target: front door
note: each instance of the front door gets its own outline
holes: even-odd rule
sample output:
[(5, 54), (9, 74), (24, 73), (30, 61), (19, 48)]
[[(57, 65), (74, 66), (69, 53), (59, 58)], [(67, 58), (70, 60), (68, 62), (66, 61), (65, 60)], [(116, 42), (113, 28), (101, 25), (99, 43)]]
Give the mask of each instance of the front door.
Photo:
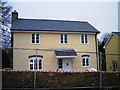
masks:
[(69, 71), (67, 72), (72, 71), (72, 60), (70, 59), (63, 59), (63, 70), (65, 71)]

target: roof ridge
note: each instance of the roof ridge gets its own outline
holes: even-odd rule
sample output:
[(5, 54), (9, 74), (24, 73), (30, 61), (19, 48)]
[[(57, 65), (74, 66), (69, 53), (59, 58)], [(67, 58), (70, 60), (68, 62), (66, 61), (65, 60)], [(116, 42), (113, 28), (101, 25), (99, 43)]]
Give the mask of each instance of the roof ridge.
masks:
[(32, 20), (45, 21), (53, 21), (66, 22), (78, 22), (85, 23), (89, 23), (86, 21), (78, 21), (72, 20), (68, 20), (56, 19), (57, 20), (53, 19), (36, 19), (24, 18), (18, 18), (18, 20)]

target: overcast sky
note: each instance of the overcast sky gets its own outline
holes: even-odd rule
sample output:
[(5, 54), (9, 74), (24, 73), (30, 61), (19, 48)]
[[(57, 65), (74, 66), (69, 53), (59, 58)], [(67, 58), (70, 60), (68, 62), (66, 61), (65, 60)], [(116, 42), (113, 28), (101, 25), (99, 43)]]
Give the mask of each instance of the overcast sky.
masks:
[(26, 18), (43, 19), (66, 20), (84, 21), (86, 21), (88, 22), (101, 32), (101, 34), (106, 33), (104, 32), (109, 32), (118, 31), (118, 2), (119, 0), (84, 0), (10, 0), (8, 1), (12, 1), (13, 9), (18, 11), (19, 15), (19, 18)]

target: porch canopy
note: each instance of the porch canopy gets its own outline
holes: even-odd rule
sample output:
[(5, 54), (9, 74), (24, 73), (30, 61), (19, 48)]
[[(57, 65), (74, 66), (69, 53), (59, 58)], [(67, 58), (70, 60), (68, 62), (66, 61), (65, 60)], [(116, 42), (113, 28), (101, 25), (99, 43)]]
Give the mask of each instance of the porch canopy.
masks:
[(77, 55), (74, 49), (56, 49), (54, 50), (57, 58), (73, 58), (77, 57)]

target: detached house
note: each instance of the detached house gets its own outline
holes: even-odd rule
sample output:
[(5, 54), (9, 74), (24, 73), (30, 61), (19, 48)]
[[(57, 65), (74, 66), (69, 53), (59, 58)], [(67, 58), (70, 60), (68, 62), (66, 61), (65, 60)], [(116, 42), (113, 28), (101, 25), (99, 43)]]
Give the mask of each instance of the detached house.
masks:
[(104, 47), (105, 48), (106, 56), (106, 65), (107, 71), (120, 71), (120, 32), (112, 32), (110, 36), (110, 37), (106, 43)]
[(14, 47), (13, 54), (13, 69), (16, 70), (60, 70), (58, 69), (65, 71), (81, 71), (85, 70), (89, 68), (93, 68), (98, 69), (98, 51), (97, 38), (97, 34), (100, 32), (90, 24), (88, 22), (80, 21), (72, 21), (56, 20), (52, 20), (32, 19), (22, 19), (18, 18), (18, 14), (17, 12), (13, 12), (13, 22), (11, 30), (12, 31), (13, 43), (13, 49)]

